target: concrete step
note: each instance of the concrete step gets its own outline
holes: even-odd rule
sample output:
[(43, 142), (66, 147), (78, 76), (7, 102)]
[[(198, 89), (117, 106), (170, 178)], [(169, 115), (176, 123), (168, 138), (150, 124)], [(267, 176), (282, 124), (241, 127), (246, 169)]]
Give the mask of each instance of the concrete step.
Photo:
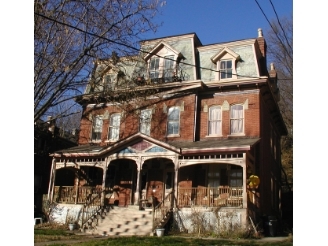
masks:
[(91, 230), (87, 230), (87, 233), (97, 234), (102, 235), (106, 234), (116, 236), (120, 235), (124, 236), (135, 235), (152, 235), (152, 211), (146, 211), (137, 209), (133, 206), (131, 207), (113, 207), (102, 219), (98, 219), (98, 223), (96, 227)]

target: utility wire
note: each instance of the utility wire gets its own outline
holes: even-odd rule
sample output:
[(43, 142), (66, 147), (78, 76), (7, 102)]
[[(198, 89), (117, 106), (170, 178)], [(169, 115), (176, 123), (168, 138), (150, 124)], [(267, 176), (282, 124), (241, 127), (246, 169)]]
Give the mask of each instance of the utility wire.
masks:
[[(146, 54), (150, 54), (157, 57), (173, 61), (176, 61), (173, 59), (169, 58), (158, 55), (157, 54), (142, 50), (129, 45), (112, 40), (94, 33), (89, 32), (81, 29), (75, 26), (53, 19), (52, 18), (39, 13), (35, 12), (35, 15), (37, 15), (49, 20), (65, 26), (67, 26), (74, 29), (92, 36), (94, 36), (98, 38), (103, 39), (109, 42), (126, 47)], [(209, 68), (198, 66), (189, 63), (183, 62), (180, 61), (179, 64), (182, 64), (198, 68), (215, 72), (222, 73), (221, 71)], [(261, 77), (255, 76), (248, 76), (237, 74), (230, 73), (233, 75), (239, 76), (240, 77), (255, 78), (259, 78)]]
[(283, 32), (285, 39), (290, 49), (292, 50), (292, 48), (289, 42), (284, 29), (281, 24), (277, 13), (273, 4), (271, 0), (270, 1), (270, 3), (272, 7), (277, 18), (278, 23)]
[(271, 27), (277, 37), (279, 41), (282, 45), (285, 50), (286, 54), (291, 58), (289, 59), (293, 59), (290, 55), (286, 48), (286, 47), (278, 35), (276, 31), (271, 24), (263, 10), (259, 4), (257, 0), (255, 0), (255, 1), (260, 9), (262, 13)]

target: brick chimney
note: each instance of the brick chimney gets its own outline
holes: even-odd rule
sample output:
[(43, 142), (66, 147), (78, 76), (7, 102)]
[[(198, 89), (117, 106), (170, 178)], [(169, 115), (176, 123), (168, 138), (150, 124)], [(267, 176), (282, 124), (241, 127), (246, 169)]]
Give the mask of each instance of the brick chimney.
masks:
[(263, 33), (261, 28), (259, 28), (258, 31), (258, 37), (257, 39), (261, 53), (263, 57), (266, 57), (266, 53), (267, 47), (265, 40), (263, 36)]
[(263, 75), (267, 75), (267, 63), (266, 58), (267, 46), (265, 40), (263, 36), (263, 33), (261, 28), (259, 28), (258, 31), (258, 36), (257, 41), (262, 57), (261, 56), (259, 61), (260, 69), (260, 75), (263, 76)]

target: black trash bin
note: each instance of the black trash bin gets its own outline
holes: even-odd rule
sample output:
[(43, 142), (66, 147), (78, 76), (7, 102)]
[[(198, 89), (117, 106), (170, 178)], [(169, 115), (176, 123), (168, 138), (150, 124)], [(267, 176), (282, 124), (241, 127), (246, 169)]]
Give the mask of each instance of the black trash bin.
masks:
[(275, 237), (277, 233), (277, 220), (275, 216), (268, 216), (268, 221), (266, 223), (268, 230), (268, 235), (272, 237)]

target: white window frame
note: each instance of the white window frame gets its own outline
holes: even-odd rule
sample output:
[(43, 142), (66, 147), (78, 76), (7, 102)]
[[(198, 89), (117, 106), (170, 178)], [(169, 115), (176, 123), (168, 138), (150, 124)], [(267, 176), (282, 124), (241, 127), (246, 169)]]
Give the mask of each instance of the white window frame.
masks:
[(152, 57), (149, 62), (149, 75), (150, 79), (160, 78), (162, 76), (160, 76), (161, 74), (160, 69), (161, 59), (158, 57)]
[(101, 115), (97, 115), (93, 117), (92, 122), (91, 139), (92, 142), (101, 142), (102, 133), (103, 129), (103, 116)]
[[(244, 135), (244, 130), (245, 126), (244, 116), (245, 112), (244, 105), (242, 104), (235, 104), (230, 106), (230, 134), (233, 135)], [(242, 109), (237, 112), (233, 109), (236, 107), (242, 107)]]
[[(161, 41), (158, 45), (154, 46), (152, 50), (148, 54), (144, 56), (144, 60), (148, 63), (148, 78), (150, 79), (155, 83), (158, 81), (164, 82), (168, 82), (172, 81), (171, 77), (172, 78), (177, 75), (177, 71), (178, 57), (183, 58), (182, 54), (166, 43)], [(155, 63), (154, 61), (159, 61)], [(156, 64), (156, 66), (153, 65)]]
[[(167, 126), (167, 136), (180, 136), (180, 119), (181, 111), (179, 106), (173, 106), (175, 107), (171, 107), (168, 109)], [(178, 117), (172, 118), (173, 117), (176, 115), (172, 114), (172, 113), (176, 111), (178, 111)], [(172, 132), (170, 132), (170, 129), (172, 128)], [(170, 127), (170, 125), (175, 127), (171, 127)]]
[[(222, 107), (219, 105), (214, 105), (210, 107), (209, 106), (208, 115), (208, 136), (222, 136)], [(219, 132), (215, 132), (215, 129), (219, 130), (217, 131)], [(215, 127), (216, 125), (220, 125), (216, 127)], [(215, 111), (218, 111), (216, 114)]]
[[(104, 91), (109, 91), (114, 89), (115, 87), (116, 82), (117, 78), (117, 73), (106, 73), (103, 77), (103, 83)], [(109, 77), (110, 81), (108, 82), (107, 80)]]
[(139, 131), (142, 133), (150, 136), (151, 124), (152, 114), (152, 110), (150, 109), (143, 109), (145, 110), (141, 110), (139, 120)]
[[(233, 69), (233, 60), (229, 59), (225, 59), (227, 60), (220, 60), (219, 64), (220, 68), (219, 67), (220, 80), (227, 79), (232, 79)], [(230, 64), (230, 67), (227, 66)]]
[[(220, 80), (224, 81), (228, 80), (237, 79), (236, 65), (238, 60), (240, 59), (240, 56), (232, 50), (227, 47), (224, 47), (220, 52), (216, 54), (211, 58), (212, 62), (216, 64), (217, 70), (216, 76), (215, 76), (217, 80), (222, 81)], [(222, 76), (223, 72), (226, 74), (227, 69), (221, 69), (221, 62), (224, 63), (229, 62), (227, 61), (231, 61), (231, 71), (231, 76), (227, 77), (226, 76)]]
[(175, 54), (171, 54), (163, 57), (159, 57), (155, 56), (150, 59), (149, 62), (149, 78), (152, 79), (158, 79), (163, 78), (165, 82), (169, 82), (172, 77), (176, 74), (176, 62), (177, 56), (173, 55)]
[[(115, 114), (111, 114), (109, 118), (108, 138), (108, 141), (117, 141), (119, 138), (120, 131), (121, 115), (120, 113), (113, 113)], [(118, 122), (114, 122), (113, 120), (115, 117), (119, 117), (119, 121)]]

